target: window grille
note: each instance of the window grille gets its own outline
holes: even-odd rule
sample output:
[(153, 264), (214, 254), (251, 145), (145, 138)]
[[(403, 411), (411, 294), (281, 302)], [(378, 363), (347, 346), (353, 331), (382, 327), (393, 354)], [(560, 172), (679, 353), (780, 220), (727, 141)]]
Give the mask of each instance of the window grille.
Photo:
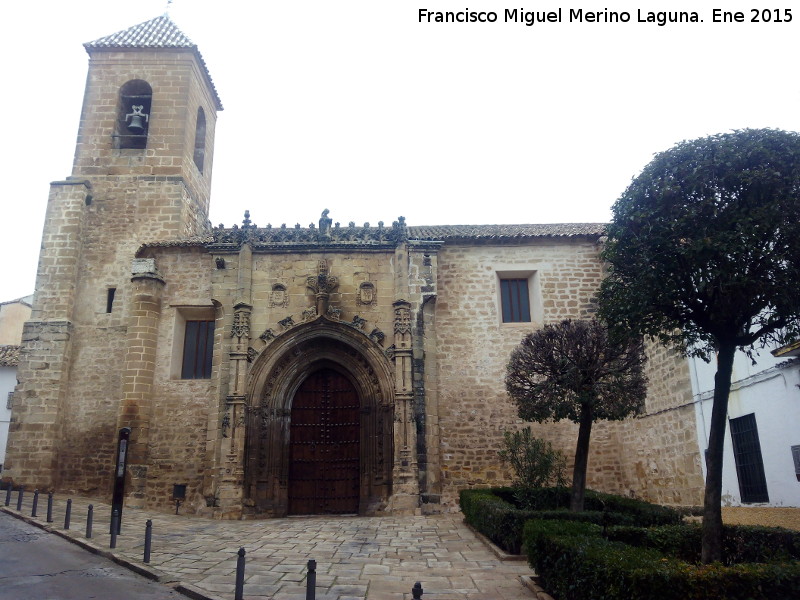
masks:
[(502, 313), (502, 320), (505, 323), (520, 322), (530, 322), (530, 306), (528, 288), (528, 279), (501, 279), (500, 282)]
[(181, 379), (201, 379), (210, 378), (213, 350), (214, 321), (186, 321), (182, 370)]

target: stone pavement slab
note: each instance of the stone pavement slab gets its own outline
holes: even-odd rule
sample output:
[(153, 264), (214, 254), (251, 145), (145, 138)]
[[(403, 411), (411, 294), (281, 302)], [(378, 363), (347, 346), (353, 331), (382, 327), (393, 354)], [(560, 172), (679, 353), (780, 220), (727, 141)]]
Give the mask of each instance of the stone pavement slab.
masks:
[[(213, 600), (234, 599), (237, 552), (241, 546), (246, 552), (244, 595), (246, 600), (306, 600), (307, 560), (317, 561), (316, 600), (411, 600), (414, 582), (422, 582), (425, 600), (532, 600), (537, 597), (520, 580), (534, 574), (526, 562), (500, 561), (464, 524), (462, 514), (390, 517), (298, 517), (262, 520), (226, 521), (124, 508), (122, 530), (114, 550), (109, 549), (110, 504), (86, 498), (73, 497), (70, 531), (63, 530), (66, 498), (54, 497), (53, 523), (46, 523), (47, 496), (40, 496), (36, 518), (32, 518), (32, 492), (24, 493), (22, 511), (16, 511), (17, 492), (13, 492), (11, 504), (2, 510), (15, 514), (145, 573), (163, 582), (180, 583), (179, 590)], [(145, 523), (152, 520), (151, 563), (143, 564)], [(93, 538), (85, 539), (86, 516), (89, 503), (94, 507)]]

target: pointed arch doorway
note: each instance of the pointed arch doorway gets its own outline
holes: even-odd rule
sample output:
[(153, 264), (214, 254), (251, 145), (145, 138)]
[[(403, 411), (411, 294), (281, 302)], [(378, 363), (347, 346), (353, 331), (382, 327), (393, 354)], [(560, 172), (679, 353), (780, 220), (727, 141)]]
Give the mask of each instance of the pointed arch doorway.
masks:
[(355, 387), (344, 375), (330, 368), (323, 368), (309, 375), (296, 391), (291, 406), (288, 495), (289, 515), (359, 513), (360, 438), (360, 402)]
[[(394, 373), (383, 349), (350, 326), (320, 318), (315, 321), (296, 326), (266, 347), (254, 361), (248, 385), (247, 431), (245, 444), (244, 507), (252, 517), (284, 517), (290, 514), (381, 514), (391, 497), (394, 460)], [(303, 481), (321, 481), (336, 490), (317, 498), (303, 490)], [(318, 435), (331, 435), (327, 456), (317, 454), (317, 461), (302, 457), (301, 445), (309, 454), (327, 446), (310, 436), (315, 428)], [(358, 469), (354, 490), (357, 502), (350, 497), (352, 469)], [(327, 420), (323, 429), (321, 419), (324, 412)], [(357, 424), (332, 426), (334, 422)], [(293, 446), (292, 440), (308, 443)], [(346, 487), (347, 493), (338, 493)]]

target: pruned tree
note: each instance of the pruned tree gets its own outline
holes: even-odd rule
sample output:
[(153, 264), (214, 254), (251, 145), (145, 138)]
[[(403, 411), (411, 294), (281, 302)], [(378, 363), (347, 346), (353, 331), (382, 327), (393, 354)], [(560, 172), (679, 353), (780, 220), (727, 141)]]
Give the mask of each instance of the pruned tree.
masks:
[(574, 462), (570, 509), (577, 512), (583, 509), (591, 430), (594, 420), (620, 420), (640, 410), (646, 396), (646, 378), (643, 372), (645, 357), (641, 339), (620, 336), (613, 339), (604, 325), (594, 319), (589, 321), (565, 320), (557, 324), (546, 325), (541, 329), (527, 335), (513, 352), (509, 361), (505, 381), (506, 389), (517, 405), (519, 415), (523, 420), (540, 422), (567, 419), (580, 424)]
[(800, 296), (796, 291), (800, 268), (800, 133), (766, 129), (738, 131), (680, 143), (671, 149), (656, 155), (616, 202), (603, 256), (609, 267), (609, 276), (601, 283), (600, 312), (606, 321), (677, 347), (687, 355), (718, 360), (707, 458), (701, 559), (706, 563), (722, 560), (721, 496), (724, 437), (734, 355), (738, 348), (751, 354), (756, 346), (793, 340), (800, 329)]

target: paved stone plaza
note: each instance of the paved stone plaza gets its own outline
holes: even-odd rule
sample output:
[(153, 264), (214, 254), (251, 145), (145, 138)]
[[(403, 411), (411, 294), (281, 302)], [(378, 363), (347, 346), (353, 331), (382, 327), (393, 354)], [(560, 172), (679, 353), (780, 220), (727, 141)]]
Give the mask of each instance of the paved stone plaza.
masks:
[[(246, 549), (245, 599), (305, 600), (307, 560), (317, 560), (317, 600), (410, 600), (412, 585), (420, 580), (427, 600), (519, 600), (536, 598), (520, 581), (533, 573), (524, 561), (501, 561), (464, 525), (461, 513), (431, 516), (387, 517), (311, 517), (245, 521), (222, 521), (125, 509), (122, 530), (112, 554), (124, 563), (145, 568), (165, 583), (181, 582), (183, 591), (194, 592), (196, 598), (234, 599), (236, 553), (241, 546)], [(22, 511), (16, 512), (17, 491), (6, 510), (88, 545), (90, 549), (109, 551), (110, 505), (84, 498), (74, 498), (70, 531), (63, 531), (66, 498), (55, 498), (52, 524), (46, 525), (47, 497), (40, 495), (36, 519), (31, 519), (33, 493), (24, 493)], [(152, 556), (148, 567), (142, 562), (146, 519), (153, 521)], [(87, 507), (91, 502), (94, 507), (93, 538), (85, 539)]]

